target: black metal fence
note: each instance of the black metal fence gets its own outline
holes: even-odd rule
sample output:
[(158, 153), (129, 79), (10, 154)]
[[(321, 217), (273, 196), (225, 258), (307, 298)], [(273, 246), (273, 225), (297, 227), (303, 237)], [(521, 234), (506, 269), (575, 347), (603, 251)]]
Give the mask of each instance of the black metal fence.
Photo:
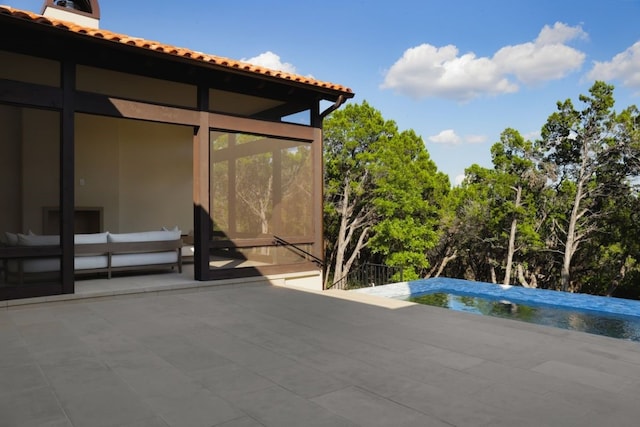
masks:
[(330, 285), (327, 289), (337, 289), (346, 290), (367, 287), (378, 286), (403, 281), (403, 271), (402, 267), (392, 267), (384, 265), (367, 263), (352, 271), (347, 275), (337, 280)]

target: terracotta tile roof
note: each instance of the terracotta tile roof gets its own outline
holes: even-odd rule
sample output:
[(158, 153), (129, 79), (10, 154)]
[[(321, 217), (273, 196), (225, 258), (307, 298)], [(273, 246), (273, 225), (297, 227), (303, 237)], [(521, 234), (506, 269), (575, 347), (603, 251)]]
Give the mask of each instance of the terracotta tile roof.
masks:
[(8, 6), (0, 5), (0, 16), (6, 15), (15, 18), (33, 22), (38, 24), (51, 26), (59, 29), (113, 42), (135, 46), (139, 48), (151, 50), (169, 55), (174, 55), (200, 62), (237, 70), (263, 75), (317, 87), (327, 89), (345, 94), (349, 97), (353, 96), (353, 91), (349, 88), (341, 85), (320, 81), (307, 77), (275, 70), (227, 58), (206, 54), (188, 49), (182, 48), (144, 39), (116, 33), (110, 31), (82, 26), (71, 22), (54, 19), (31, 12), (13, 8)]

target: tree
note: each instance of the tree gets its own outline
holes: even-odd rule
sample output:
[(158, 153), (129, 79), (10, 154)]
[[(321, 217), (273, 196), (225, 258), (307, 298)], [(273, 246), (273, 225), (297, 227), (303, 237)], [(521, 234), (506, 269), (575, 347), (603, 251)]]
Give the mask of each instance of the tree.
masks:
[(429, 265), (426, 252), (438, 242), (437, 226), (443, 197), (450, 188), (447, 176), (438, 172), (434, 162), (430, 158), (422, 140), (412, 130), (399, 132), (395, 122), (383, 119), (380, 113), (365, 102), (360, 105), (351, 105), (333, 113), (325, 123), (324, 143), (325, 161), (325, 241), (333, 274), (327, 274), (327, 278), (333, 276), (334, 283), (346, 277), (356, 263), (374, 259), (389, 266), (404, 267), (406, 278), (417, 278)]
[(625, 199), (624, 203), (620, 203), (623, 199), (616, 197), (615, 201), (611, 199), (605, 201), (601, 209), (606, 210), (607, 214), (601, 222), (592, 243), (586, 250), (586, 262), (589, 273), (584, 279), (583, 289), (590, 293), (611, 296), (619, 289), (624, 289), (628, 292), (637, 282), (633, 280), (629, 281), (630, 276), (632, 280), (640, 271), (640, 243), (637, 238), (640, 228), (640, 201), (636, 194), (629, 193)]
[(450, 187), (448, 177), (437, 170), (435, 163), (431, 160), (423, 142), (413, 131), (403, 131), (379, 146), (376, 155), (377, 160), (371, 170), (375, 181), (374, 198), (372, 202), (379, 216), (379, 221), (373, 227), (373, 235), (371, 239), (371, 252), (383, 255), (385, 265), (403, 267), (405, 280), (418, 278), (430, 265), (425, 253), (438, 243), (438, 226), (443, 199)]
[[(375, 160), (375, 153), (378, 146), (386, 141), (396, 133), (395, 123), (383, 120), (382, 114), (365, 102), (361, 104), (349, 104), (342, 109), (334, 112), (324, 123), (324, 158), (325, 162), (324, 193), (325, 241), (330, 261), (325, 280), (333, 277), (334, 282), (342, 279), (347, 276), (353, 264), (367, 244), (372, 228), (379, 216), (372, 205), (374, 182), (370, 169)], [(334, 269), (331, 275), (331, 265)]]
[(453, 189), (446, 200), (447, 212), (443, 214), (441, 223), (443, 244), (438, 245), (441, 259), (437, 274), (441, 273), (447, 265), (446, 274), (453, 277), (461, 277), (471, 280), (477, 280), (497, 282), (496, 273), (497, 259), (501, 258), (503, 250), (500, 246), (499, 238), (496, 234), (496, 217), (491, 214), (496, 201), (494, 189), (494, 170), (482, 167), (474, 164), (465, 170), (465, 178), (461, 186)]
[[(521, 236), (519, 240), (523, 245), (530, 245), (539, 241), (535, 223), (536, 213), (535, 192), (539, 191), (545, 184), (545, 177), (538, 171), (536, 154), (532, 143), (522, 137), (518, 131), (508, 128), (501, 133), (500, 142), (493, 145), (491, 150), (495, 173), (495, 189), (504, 198), (504, 202), (495, 207), (494, 211), (504, 217), (509, 227), (503, 285), (511, 284), (512, 267), (514, 254), (519, 250), (517, 246), (517, 235)], [(528, 286), (522, 279), (521, 284)], [(512, 198), (507, 194), (511, 193)]]
[(463, 224), (458, 215), (458, 208), (462, 205), (462, 201), (464, 197), (464, 192), (462, 188), (458, 186), (451, 189), (443, 198), (439, 222), (437, 226), (440, 238), (437, 244), (428, 250), (426, 256), (431, 267), (423, 276), (424, 278), (439, 277), (446, 271), (451, 273), (452, 277), (463, 277), (459, 269), (461, 262), (456, 262), (463, 252), (463, 245), (460, 244), (459, 239), (462, 235), (460, 231)]
[(638, 175), (638, 150), (636, 136), (631, 131), (630, 122), (635, 122), (633, 109), (619, 116), (614, 111), (613, 86), (597, 81), (589, 90), (590, 96), (582, 95), (578, 99), (584, 104), (583, 110), (576, 110), (570, 99), (557, 103), (557, 111), (550, 116), (542, 129), (540, 148), (545, 152), (547, 161), (554, 166), (553, 173), (549, 175), (549, 179), (554, 182), (561, 196), (566, 197), (568, 203), (566, 217), (556, 224), (564, 238), (561, 249), (563, 256), (561, 271), (561, 290), (570, 290), (572, 261), (581, 245), (590, 239), (598, 228), (598, 222), (604, 213), (598, 209), (604, 197), (609, 197), (615, 192), (623, 191), (630, 178)]
[(640, 297), (640, 246), (636, 237), (640, 230), (640, 113), (634, 105), (617, 114), (614, 110), (613, 87), (602, 82), (595, 82), (587, 96), (580, 95), (580, 108), (575, 108), (571, 100), (557, 103), (558, 111), (550, 115), (542, 130), (540, 141), (526, 141), (516, 130), (507, 128), (492, 149), (493, 169), (474, 165), (466, 169), (463, 183), (451, 191), (444, 204), (446, 210), (440, 217), (441, 240), (429, 253), (433, 266), (429, 274), (497, 282), (499, 274), (504, 271), (503, 284), (518, 281), (522, 286), (552, 288), (576, 291), (585, 290), (591, 293)]

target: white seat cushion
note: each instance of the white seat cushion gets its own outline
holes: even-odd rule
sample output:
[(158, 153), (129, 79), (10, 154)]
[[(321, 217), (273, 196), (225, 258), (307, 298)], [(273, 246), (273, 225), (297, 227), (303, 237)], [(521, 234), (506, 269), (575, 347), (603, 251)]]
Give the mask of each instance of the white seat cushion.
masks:
[(160, 230), (158, 231), (137, 232), (131, 233), (108, 233), (108, 241), (116, 243), (131, 242), (163, 241), (179, 240), (181, 236), (180, 230)]
[(118, 254), (112, 255), (112, 267), (139, 266), (176, 263), (178, 259), (177, 251), (170, 251), (166, 252), (144, 253)]

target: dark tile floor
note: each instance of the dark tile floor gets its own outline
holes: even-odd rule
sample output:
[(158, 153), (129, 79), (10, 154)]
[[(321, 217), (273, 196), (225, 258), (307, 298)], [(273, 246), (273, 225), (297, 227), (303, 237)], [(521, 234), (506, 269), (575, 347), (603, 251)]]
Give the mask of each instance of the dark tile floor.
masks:
[(263, 284), (240, 284), (4, 307), (0, 308), (0, 426), (139, 426), (235, 426), (364, 426), (368, 427), (435, 426), (637, 426), (640, 419), (640, 344), (575, 332), (418, 305), (395, 304), (375, 298), (335, 292), (310, 292)]

